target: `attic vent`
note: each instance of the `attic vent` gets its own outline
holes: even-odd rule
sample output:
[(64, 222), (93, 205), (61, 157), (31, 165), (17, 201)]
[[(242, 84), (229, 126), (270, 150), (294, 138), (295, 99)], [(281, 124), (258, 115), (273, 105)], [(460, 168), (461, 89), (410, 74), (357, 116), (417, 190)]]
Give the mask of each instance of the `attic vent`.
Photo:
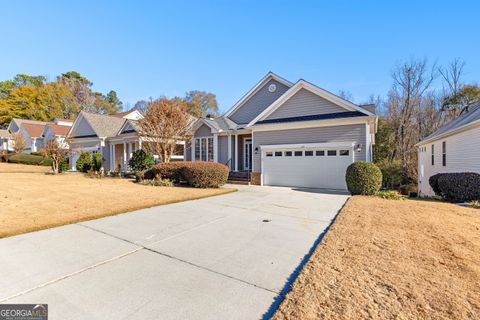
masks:
[(270, 84), (268, 88), (268, 91), (272, 93), (276, 91), (276, 85), (274, 84)]

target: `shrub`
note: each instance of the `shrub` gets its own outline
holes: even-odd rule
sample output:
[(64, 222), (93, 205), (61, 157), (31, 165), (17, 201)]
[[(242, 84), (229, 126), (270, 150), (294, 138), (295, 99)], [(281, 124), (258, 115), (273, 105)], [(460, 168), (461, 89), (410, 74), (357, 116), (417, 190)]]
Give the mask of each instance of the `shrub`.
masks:
[(97, 172), (101, 171), (103, 158), (102, 154), (98, 153), (94, 153), (92, 157), (91, 168), (93, 170)]
[(402, 164), (400, 160), (392, 160), (384, 159), (377, 163), (377, 164), (380, 169), (382, 173), (382, 187), (386, 189), (396, 189), (402, 184), (403, 180), (403, 173)]
[(223, 185), (227, 182), (229, 171), (228, 167), (222, 164), (209, 162), (192, 162), (191, 165), (184, 166), (182, 170), (182, 174), (188, 184), (193, 187), (200, 188), (217, 188)]
[(401, 185), (398, 190), (402, 195), (408, 195), (413, 192), (417, 192), (417, 185), (415, 184), (407, 184), (405, 185)]
[(438, 178), (438, 186), (442, 194), (447, 200), (455, 202), (462, 202), (480, 199), (480, 174), (476, 173), (468, 172), (463, 173), (445, 173), (441, 174)]
[(92, 159), (90, 155), (90, 153), (86, 152), (82, 152), (76, 162), (76, 169), (79, 171), (84, 172), (88, 172), (92, 167)]
[(438, 180), (439, 178), (442, 174), (439, 173), (439, 174), (432, 175), (429, 179), (429, 184), (436, 195), (441, 196), (442, 196), (441, 191), (438, 184)]
[(61, 172), (65, 172), (69, 170), (69, 159), (68, 157), (64, 157), (61, 161), (59, 166), (59, 170), (60, 174)]
[(15, 155), (10, 155), (8, 158), (8, 162), (13, 163), (25, 164), (30, 165), (35, 165), (50, 166), (52, 165), (52, 161), (50, 158), (36, 155), (26, 154), (13, 154)]
[(470, 201), (469, 204), (472, 208), (479, 209), (480, 209), (480, 201), (476, 200), (472, 201)]
[(140, 182), (140, 184), (144, 185), (159, 186), (166, 187), (170, 187), (173, 185), (172, 181), (171, 181), (167, 179), (145, 179)]
[(380, 189), (382, 182), (382, 173), (380, 169), (375, 164), (366, 162), (355, 162), (350, 165), (347, 169), (346, 174), (346, 181), (348, 189), (352, 195), (374, 195)]
[(129, 165), (131, 169), (135, 172), (139, 172), (144, 171), (151, 168), (155, 163), (153, 156), (149, 153), (145, 151), (142, 149), (136, 151), (132, 154), (132, 158), (129, 161)]
[[(168, 179), (176, 183), (186, 180), (184, 176), (184, 171), (183, 173), (185, 167), (195, 165), (193, 164), (197, 162), (171, 162), (167, 163), (160, 163), (154, 166), (151, 175), (157, 178)], [(146, 176), (145, 179), (149, 179)]]
[(391, 200), (404, 200), (404, 198), (399, 192), (395, 191), (380, 191), (376, 193), (376, 196), (380, 197), (384, 199)]

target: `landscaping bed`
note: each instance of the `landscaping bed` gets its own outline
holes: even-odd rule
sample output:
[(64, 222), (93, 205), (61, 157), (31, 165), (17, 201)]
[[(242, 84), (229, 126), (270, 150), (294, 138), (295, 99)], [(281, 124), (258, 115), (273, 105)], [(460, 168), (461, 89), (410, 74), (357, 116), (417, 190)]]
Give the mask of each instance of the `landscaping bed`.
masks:
[[(181, 187), (154, 187), (137, 184), (128, 179), (113, 178), (91, 179), (82, 174), (47, 175), (40, 170), (36, 173), (32, 172), (32, 166), (24, 166), (17, 164), (0, 163), (0, 238), (26, 232), (97, 218), (163, 204), (202, 198), (215, 195), (224, 194), (236, 190), (226, 188), (204, 189)], [(23, 169), (26, 173), (20, 173)]]
[(350, 199), (325, 237), (312, 256), (273, 318), (278, 319), (475, 319), (480, 318), (480, 211), (447, 203), (409, 200), (386, 200), (375, 197), (354, 196)]

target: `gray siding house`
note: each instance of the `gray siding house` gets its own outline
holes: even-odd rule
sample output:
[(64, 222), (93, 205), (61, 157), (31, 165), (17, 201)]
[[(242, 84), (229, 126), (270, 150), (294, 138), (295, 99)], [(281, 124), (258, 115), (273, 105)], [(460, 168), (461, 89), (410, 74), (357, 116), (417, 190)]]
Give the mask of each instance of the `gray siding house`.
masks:
[(185, 159), (192, 161), (212, 161), (226, 164), (234, 172), (246, 172), (252, 184), (318, 188), (345, 189), (345, 170), (353, 161), (372, 161), (372, 147), (377, 126), (377, 117), (369, 108), (353, 104), (304, 80), (292, 83), (272, 73), (268, 73), (228, 111), (221, 117), (200, 119), (194, 125), (193, 141), (186, 147)]

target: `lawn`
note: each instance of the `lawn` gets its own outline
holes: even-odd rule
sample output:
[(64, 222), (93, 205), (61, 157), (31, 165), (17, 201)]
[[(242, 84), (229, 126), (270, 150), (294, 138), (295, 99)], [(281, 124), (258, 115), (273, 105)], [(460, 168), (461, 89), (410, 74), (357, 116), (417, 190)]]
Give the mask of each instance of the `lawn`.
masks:
[(222, 188), (218, 189), (201, 189), (178, 187), (157, 187), (138, 185), (127, 179), (113, 178), (94, 179), (88, 178), (81, 174), (64, 174), (55, 176), (45, 174), (47, 167), (28, 166), (24, 165), (0, 163), (0, 238), (17, 234), (116, 214), (133, 210), (164, 204), (201, 198), (231, 192), (235, 189)]
[(387, 200), (371, 197), (352, 197), (341, 212), (336, 222), (319, 245), (292, 287), (273, 319), (469, 319), (480, 319), (480, 210), (461, 207), (451, 204), (437, 202), (406, 200)]

